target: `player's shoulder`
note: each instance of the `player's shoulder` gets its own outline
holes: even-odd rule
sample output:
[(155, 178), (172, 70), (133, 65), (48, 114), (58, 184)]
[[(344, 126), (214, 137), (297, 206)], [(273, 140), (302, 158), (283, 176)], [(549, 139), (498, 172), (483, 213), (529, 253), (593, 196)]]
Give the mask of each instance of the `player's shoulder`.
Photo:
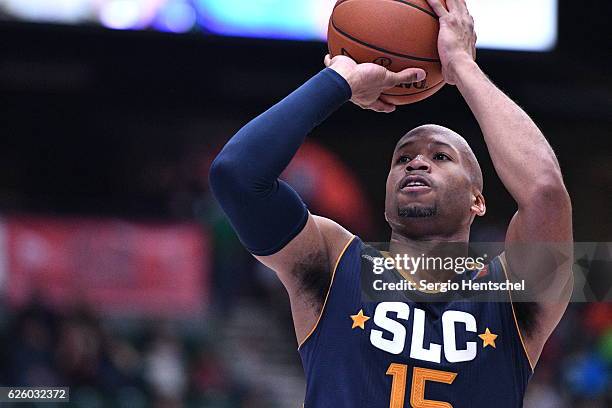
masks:
[(329, 276), (337, 259), (343, 251), (344, 246), (354, 237), (349, 231), (332, 220), (322, 217), (309, 214), (307, 222), (302, 231), (278, 252), (272, 255), (255, 257), (262, 263), (276, 272), (287, 289), (291, 292), (296, 288), (302, 288), (305, 277), (315, 277), (321, 280), (320, 276)]
[(330, 219), (324, 217), (313, 215), (313, 218), (317, 225), (324, 239), (328, 255), (330, 260), (335, 260), (339, 258), (346, 248), (354, 239), (355, 235), (336, 222)]

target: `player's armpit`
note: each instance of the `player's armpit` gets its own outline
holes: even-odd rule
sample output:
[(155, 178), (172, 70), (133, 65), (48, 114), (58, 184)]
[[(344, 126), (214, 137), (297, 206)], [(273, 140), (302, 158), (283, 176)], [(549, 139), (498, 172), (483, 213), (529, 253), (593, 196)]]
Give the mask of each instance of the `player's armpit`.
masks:
[[(548, 293), (541, 296), (551, 296), (550, 300), (543, 297), (541, 302), (531, 301), (539, 296), (532, 289), (539, 285), (533, 282), (542, 276), (534, 273), (532, 278), (526, 278), (524, 274), (516, 274), (508, 265), (505, 252), (500, 258), (503, 266), (505, 278), (513, 282), (518, 282), (525, 280), (526, 293), (510, 292), (509, 299), (519, 337), (533, 371), (546, 342), (565, 312), (573, 289), (573, 275), (570, 274), (564, 288), (558, 293)], [(566, 275), (562, 272), (561, 276)]]
[(343, 249), (352, 238), (352, 234), (338, 224), (326, 218), (309, 214), (307, 223), (301, 232), (279, 252), (269, 256), (256, 256), (258, 260), (276, 272), (279, 278), (287, 290), (290, 298), (293, 318), (298, 344), (304, 339), (316, 324), (331, 282), (331, 277), (334, 266)]
[(563, 186), (559, 188), (541, 192), (539, 196), (535, 195), (529, 205), (523, 205), (512, 219), (507, 232), (505, 247), (505, 260), (509, 279), (515, 282), (524, 280), (527, 292), (519, 295), (515, 294), (514, 307), (517, 314), (517, 323), (525, 344), (526, 350), (532, 362), (536, 363), (547, 340), (561, 319), (569, 302), (573, 287), (572, 263), (573, 259), (573, 250), (571, 202)]

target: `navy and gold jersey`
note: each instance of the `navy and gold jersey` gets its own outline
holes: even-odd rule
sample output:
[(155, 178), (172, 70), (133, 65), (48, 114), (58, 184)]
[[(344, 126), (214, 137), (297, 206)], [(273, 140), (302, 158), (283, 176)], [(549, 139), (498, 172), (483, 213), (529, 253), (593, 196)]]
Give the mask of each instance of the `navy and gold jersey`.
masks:
[[(521, 408), (525, 391), (532, 372), (532, 366), (525, 351), (511, 302), (431, 301), (431, 295), (427, 301), (407, 293), (403, 299), (384, 302), (363, 302), (360, 279), (363, 262), (374, 256), (380, 257), (381, 253), (355, 236), (346, 246), (335, 266), (330, 287), (317, 325), (299, 347), (307, 382), (305, 408), (410, 408)], [(490, 278), (501, 281), (506, 280), (502, 262), (498, 256), (485, 267)]]

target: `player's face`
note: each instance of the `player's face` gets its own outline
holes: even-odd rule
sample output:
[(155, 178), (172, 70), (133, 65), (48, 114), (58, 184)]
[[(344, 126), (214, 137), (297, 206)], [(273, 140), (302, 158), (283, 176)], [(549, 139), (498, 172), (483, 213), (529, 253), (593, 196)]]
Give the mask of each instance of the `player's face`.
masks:
[(387, 219), (394, 231), (400, 232), (404, 229), (409, 235), (430, 234), (443, 235), (452, 234), (473, 221), (473, 214), (470, 208), (473, 204), (475, 195), (480, 194), (475, 189), (472, 175), (473, 167), (469, 157), (472, 153), (466, 143), (453, 133), (444, 131), (440, 127), (411, 132), (400, 141), (394, 153), (387, 181), (386, 208)]

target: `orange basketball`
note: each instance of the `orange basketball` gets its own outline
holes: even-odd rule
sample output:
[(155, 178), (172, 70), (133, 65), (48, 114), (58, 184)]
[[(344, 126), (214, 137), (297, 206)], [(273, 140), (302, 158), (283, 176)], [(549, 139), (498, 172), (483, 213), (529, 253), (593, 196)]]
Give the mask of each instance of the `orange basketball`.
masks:
[(389, 102), (399, 105), (404, 105), (420, 101), (434, 94), (444, 86), (437, 46), (439, 27), (438, 18), (426, 0), (341, 0), (336, 3), (329, 23), (328, 44), (330, 56), (345, 55), (360, 63), (370, 62), (381, 65), (395, 72), (408, 68), (423, 68), (427, 73), (427, 77), (424, 81), (413, 84), (403, 84), (388, 90), (383, 94)]

